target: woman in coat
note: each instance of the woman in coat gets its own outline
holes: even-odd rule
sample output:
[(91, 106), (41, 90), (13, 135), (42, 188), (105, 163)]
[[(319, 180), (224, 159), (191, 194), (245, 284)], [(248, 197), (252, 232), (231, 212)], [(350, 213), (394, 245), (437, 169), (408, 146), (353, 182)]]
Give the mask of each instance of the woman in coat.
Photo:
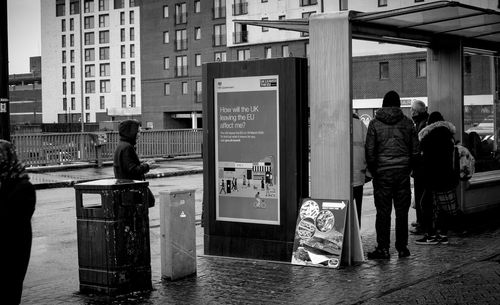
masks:
[(424, 225), (425, 236), (421, 239), (415, 241), (418, 244), (425, 244), (434, 245), (439, 243), (444, 244), (448, 243), (447, 233), (448, 227), (449, 217), (457, 214), (458, 210), (456, 188), (459, 182), (459, 174), (456, 169), (455, 146), (454, 135), (456, 131), (455, 127), (451, 122), (445, 121), (442, 115), (438, 112), (432, 112), (429, 117), (427, 126), (419, 132), (419, 137), (422, 156), (422, 168), (425, 187), (426, 192), (430, 191), (432, 193), (433, 205), (434, 224), (428, 220)]
[(2, 274), (4, 281), (2, 285), (2, 290), (1, 297), (4, 304), (20, 304), (24, 278), (26, 273), (30, 257), (32, 238), (32, 234), (31, 219), (35, 209), (36, 197), (36, 193), (34, 187), (30, 182), (24, 166), (18, 159), (13, 145), (9, 142), (4, 140), (0, 140), (0, 200), (2, 204), (2, 212), (4, 216), (2, 221), (0, 230), (3, 234), (2, 242), (4, 250)]

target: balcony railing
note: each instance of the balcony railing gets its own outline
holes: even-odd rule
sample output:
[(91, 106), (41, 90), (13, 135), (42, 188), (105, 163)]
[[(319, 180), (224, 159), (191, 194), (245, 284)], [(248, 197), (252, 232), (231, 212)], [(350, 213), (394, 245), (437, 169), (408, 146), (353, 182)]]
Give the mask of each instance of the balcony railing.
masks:
[(175, 69), (175, 76), (178, 77), (188, 76), (188, 66), (186, 65), (184, 66), (176, 66)]
[(195, 91), (194, 94), (194, 99), (196, 103), (201, 103), (202, 101), (202, 92), (200, 91)]
[(183, 12), (175, 15), (175, 24), (177, 25), (182, 24), (186, 24), (187, 22), (187, 12)]
[(176, 38), (175, 43), (175, 50), (178, 51), (183, 50), (187, 50), (187, 39), (181, 39), (177, 40)]
[(213, 45), (216, 46), (225, 46), (226, 44), (226, 35), (213, 35)]
[(247, 31), (244, 31), (240, 32), (234, 32), (233, 35), (233, 40), (235, 44), (248, 42), (248, 33)]
[(246, 2), (240, 2), (242, 3), (233, 4), (232, 7), (233, 14), (234, 16), (248, 14), (248, 3)]
[(213, 8), (213, 15), (214, 19), (225, 18), (226, 16), (226, 7), (224, 6), (220, 6), (222, 7), (217, 7)]

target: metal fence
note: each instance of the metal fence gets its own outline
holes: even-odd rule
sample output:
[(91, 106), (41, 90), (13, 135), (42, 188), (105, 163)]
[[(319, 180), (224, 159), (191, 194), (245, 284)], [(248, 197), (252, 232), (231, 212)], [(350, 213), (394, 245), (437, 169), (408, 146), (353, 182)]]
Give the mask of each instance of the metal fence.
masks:
[[(95, 133), (54, 133), (20, 134), (11, 136), (12, 141), (15, 145), (18, 156), (27, 166), (51, 165), (78, 162), (96, 162), (99, 158), (104, 161), (112, 160), (114, 151), (119, 141), (119, 134), (115, 131)], [(176, 129), (174, 130), (158, 130), (142, 131), (136, 147), (139, 157), (145, 158), (183, 156), (201, 154), (201, 147), (203, 134), (201, 129)], [(105, 142), (100, 141), (105, 138)]]

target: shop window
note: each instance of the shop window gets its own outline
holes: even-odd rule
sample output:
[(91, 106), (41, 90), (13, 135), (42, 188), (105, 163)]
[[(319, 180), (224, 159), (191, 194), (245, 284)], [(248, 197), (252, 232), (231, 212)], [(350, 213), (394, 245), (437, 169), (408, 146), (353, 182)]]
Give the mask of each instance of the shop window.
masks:
[(378, 0), (378, 5), (379, 7), (383, 7), (387, 6), (387, 0)]

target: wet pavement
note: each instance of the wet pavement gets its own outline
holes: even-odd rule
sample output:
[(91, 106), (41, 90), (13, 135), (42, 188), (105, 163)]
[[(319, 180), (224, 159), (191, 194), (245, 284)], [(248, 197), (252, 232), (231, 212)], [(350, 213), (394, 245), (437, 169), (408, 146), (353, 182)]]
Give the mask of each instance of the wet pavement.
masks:
[[(409, 258), (399, 259), (395, 250), (391, 250), (391, 259), (386, 261), (367, 261), (355, 266), (343, 267), (337, 270), (292, 265), (285, 263), (206, 256), (202, 255), (203, 239), (203, 228), (197, 225), (198, 272), (196, 276), (173, 282), (162, 281), (160, 273), (159, 225), (158, 206), (150, 210), (150, 227), (153, 291), (136, 293), (110, 298), (92, 295), (82, 295), (78, 293), (78, 267), (76, 245), (76, 223), (73, 198), (74, 192), (73, 188), (37, 190), (38, 202), (33, 220), (34, 234), (32, 255), (23, 293), (23, 304), (305, 304), (500, 304), (500, 210), (468, 216), (465, 225), (468, 231), (464, 234), (450, 233), (450, 245), (420, 246), (413, 244), (417, 236), (410, 235), (409, 248), (412, 254)], [(196, 195), (197, 216), (199, 220), (202, 194), (202, 176), (196, 175), (150, 179), (152, 189), (156, 196), (159, 191), (186, 185), (197, 190)], [(362, 227), (362, 240), (365, 253), (372, 250), (375, 245), (374, 219), (376, 215), (369, 185), (364, 197)], [(201, 161), (185, 160), (188, 164), (179, 166), (183, 168), (201, 166)], [(83, 175), (78, 170), (68, 175), (87, 177), (91, 169)], [(414, 210), (410, 210), (410, 219), (414, 219)], [(58, 178), (57, 172), (51, 172)]]

